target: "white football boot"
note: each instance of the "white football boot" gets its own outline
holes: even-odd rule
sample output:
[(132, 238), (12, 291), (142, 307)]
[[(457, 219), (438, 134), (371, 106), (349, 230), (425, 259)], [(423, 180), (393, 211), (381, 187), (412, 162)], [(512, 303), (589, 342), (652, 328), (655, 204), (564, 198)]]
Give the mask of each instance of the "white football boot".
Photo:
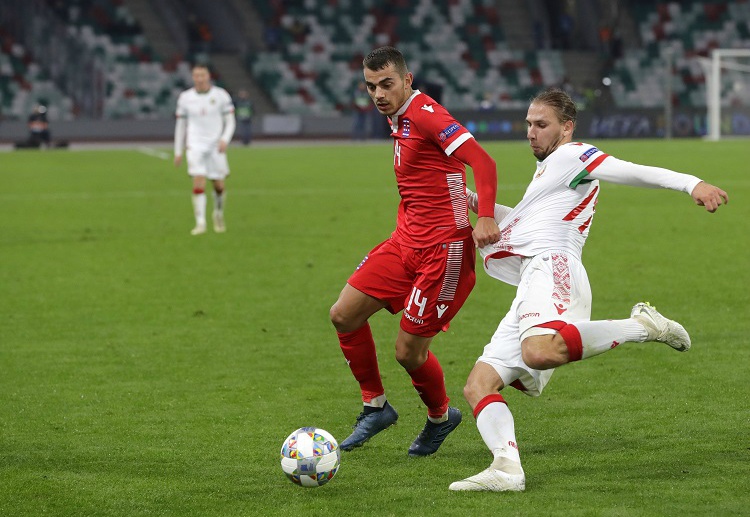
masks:
[(639, 323), (644, 326), (648, 333), (647, 341), (656, 341), (664, 343), (677, 350), (682, 352), (690, 350), (691, 345), (691, 341), (688, 333), (682, 325), (675, 321), (668, 319), (658, 312), (655, 307), (652, 306), (647, 302), (636, 304), (632, 309), (630, 317), (634, 319)]
[(205, 233), (206, 231), (206, 227), (204, 223), (203, 225), (197, 224), (191, 231), (191, 235), (200, 235)]
[(452, 491), (484, 491), (503, 492), (507, 491), (520, 492), (525, 490), (525, 475), (519, 463), (500, 456), (494, 460), (490, 467), (475, 475), (460, 481), (454, 482), (448, 487)]

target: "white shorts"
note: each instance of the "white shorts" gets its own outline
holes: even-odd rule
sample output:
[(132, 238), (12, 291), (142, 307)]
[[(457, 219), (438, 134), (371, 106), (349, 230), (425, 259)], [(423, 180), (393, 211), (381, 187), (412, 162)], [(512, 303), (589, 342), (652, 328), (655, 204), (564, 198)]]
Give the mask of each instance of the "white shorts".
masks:
[(227, 157), (226, 153), (220, 153), (217, 148), (212, 149), (188, 149), (186, 152), (188, 174), (191, 176), (203, 176), (211, 180), (224, 180), (229, 174), (229, 170)]
[(563, 324), (590, 320), (591, 310), (591, 291), (586, 271), (579, 259), (564, 252), (549, 251), (523, 261), (520, 283), (510, 309), (499, 325), (491, 340), (477, 361), (486, 363), (494, 367), (506, 386), (512, 385), (530, 396), (539, 396), (555, 369), (541, 370), (532, 369), (523, 362), (521, 344), (523, 338), (531, 335), (552, 334)]

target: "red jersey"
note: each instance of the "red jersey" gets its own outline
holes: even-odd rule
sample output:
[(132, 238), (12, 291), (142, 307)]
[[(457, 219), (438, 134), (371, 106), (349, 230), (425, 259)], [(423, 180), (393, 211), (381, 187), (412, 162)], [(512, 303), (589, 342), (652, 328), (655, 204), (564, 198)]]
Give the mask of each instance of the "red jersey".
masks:
[(440, 243), (462, 240), (471, 235), (472, 229), (469, 219), (466, 195), (466, 171), (464, 163), (451, 155), (460, 145), (473, 136), (448, 113), (446, 109), (427, 95), (416, 90), (401, 109), (390, 119), (394, 146), (394, 169), (401, 199), (398, 211), (397, 226), (392, 236), (398, 244), (414, 248), (426, 248)]

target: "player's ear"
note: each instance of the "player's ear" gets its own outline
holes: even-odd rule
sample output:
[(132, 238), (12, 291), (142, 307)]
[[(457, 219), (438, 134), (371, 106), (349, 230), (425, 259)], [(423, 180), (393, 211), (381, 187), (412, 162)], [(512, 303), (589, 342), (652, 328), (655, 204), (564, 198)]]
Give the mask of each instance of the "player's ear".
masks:
[(404, 77), (404, 83), (405, 89), (407, 89), (411, 87), (413, 83), (413, 75), (411, 72), (407, 72)]
[(570, 120), (568, 120), (563, 124), (564, 136), (568, 136), (572, 135), (574, 128), (574, 122)]

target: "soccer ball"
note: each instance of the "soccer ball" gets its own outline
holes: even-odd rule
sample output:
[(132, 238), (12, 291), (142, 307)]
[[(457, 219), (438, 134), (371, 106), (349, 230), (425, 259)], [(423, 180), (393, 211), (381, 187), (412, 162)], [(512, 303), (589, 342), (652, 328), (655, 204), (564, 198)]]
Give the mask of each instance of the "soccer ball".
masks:
[(315, 487), (324, 485), (334, 477), (339, 468), (341, 453), (336, 439), (329, 433), (322, 429), (314, 427), (302, 427), (289, 435), (284, 442), (280, 452), (282, 469), (289, 479), (296, 484), (305, 487)]

